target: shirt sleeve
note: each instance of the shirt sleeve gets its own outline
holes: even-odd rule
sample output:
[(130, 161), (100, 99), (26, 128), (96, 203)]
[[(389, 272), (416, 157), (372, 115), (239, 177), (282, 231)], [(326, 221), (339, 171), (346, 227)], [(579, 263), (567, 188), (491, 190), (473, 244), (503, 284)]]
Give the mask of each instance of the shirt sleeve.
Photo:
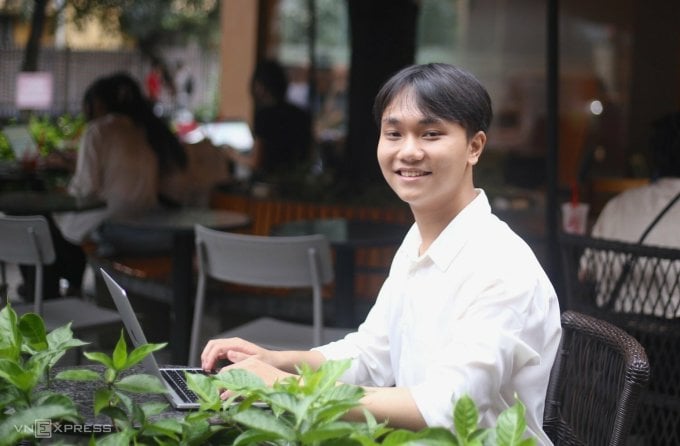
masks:
[(387, 291), (391, 283), (389, 277), (383, 285), (374, 305), (365, 320), (359, 327), (357, 332), (351, 333), (343, 339), (315, 348), (328, 360), (352, 359), (351, 366), (341, 378), (341, 381), (351, 384), (369, 386), (393, 386), (395, 381), (390, 359), (390, 347), (388, 335), (388, 313), (389, 307), (386, 296), (390, 294)]

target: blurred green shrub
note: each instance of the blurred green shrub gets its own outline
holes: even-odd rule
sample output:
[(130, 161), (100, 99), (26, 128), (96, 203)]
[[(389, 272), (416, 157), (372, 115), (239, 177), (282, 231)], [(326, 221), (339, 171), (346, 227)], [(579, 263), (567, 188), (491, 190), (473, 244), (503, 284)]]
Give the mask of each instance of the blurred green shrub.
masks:
[[(75, 115), (65, 114), (54, 118), (43, 116), (30, 116), (28, 123), (29, 131), (38, 145), (41, 156), (45, 156), (57, 150), (76, 150), (79, 138), (85, 126), (85, 118), (81, 115)], [(14, 154), (8, 140), (2, 131), (0, 131), (0, 160), (14, 160)], [(17, 122), (11, 122), (12, 125)]]

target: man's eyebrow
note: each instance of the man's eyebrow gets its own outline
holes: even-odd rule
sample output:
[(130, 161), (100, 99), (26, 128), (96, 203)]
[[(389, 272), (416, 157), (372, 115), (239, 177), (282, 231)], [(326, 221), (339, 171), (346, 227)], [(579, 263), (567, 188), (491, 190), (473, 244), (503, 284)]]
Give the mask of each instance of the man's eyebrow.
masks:
[(382, 119), (382, 121), (383, 124), (389, 124), (394, 125), (399, 123), (401, 121), (395, 117), (391, 116), (389, 116)]
[[(418, 121), (419, 124), (424, 125), (441, 123), (442, 119), (432, 116), (425, 116)], [(397, 118), (392, 116), (388, 116), (381, 121), (385, 124), (393, 124), (391, 125), (399, 124), (401, 121)]]
[(427, 125), (432, 124), (437, 124), (443, 122), (443, 120), (442, 119), (435, 116), (434, 116), (428, 115), (430, 116), (425, 116), (421, 119), (419, 120), (419, 124), (423, 124)]

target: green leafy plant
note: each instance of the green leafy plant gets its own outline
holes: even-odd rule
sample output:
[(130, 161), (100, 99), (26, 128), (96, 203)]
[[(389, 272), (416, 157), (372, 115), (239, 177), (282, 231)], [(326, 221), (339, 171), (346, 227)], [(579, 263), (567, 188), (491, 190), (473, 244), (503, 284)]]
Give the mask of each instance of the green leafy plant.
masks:
[(108, 416), (118, 432), (111, 441), (132, 440), (138, 437), (145, 437), (148, 431), (157, 434), (172, 434), (179, 423), (174, 420), (165, 420), (157, 422), (150, 421), (149, 417), (159, 414), (167, 408), (167, 404), (152, 403), (139, 404), (132, 400), (129, 394), (161, 394), (166, 392), (165, 387), (156, 376), (140, 373), (124, 375), (124, 372), (135, 366), (151, 353), (163, 348), (166, 344), (145, 344), (128, 353), (123, 331), (120, 336), (111, 356), (101, 352), (84, 352), (86, 358), (104, 366), (104, 370), (100, 372), (90, 369), (74, 369), (60, 372), (54, 379), (77, 381), (96, 381), (102, 384), (94, 393), (94, 415), (102, 414)]
[[(46, 116), (32, 116), (29, 118), (28, 125), (29, 130), (38, 147), (41, 156), (46, 156), (53, 152), (73, 150), (77, 150), (78, 140), (85, 126), (85, 118), (81, 115), (76, 115), (64, 114), (55, 118), (51, 118)], [(15, 159), (14, 153), (4, 133), (0, 130), (0, 160), (10, 161)], [(9, 124), (16, 124), (16, 121), (10, 121)]]
[(6, 137), (1, 131), (0, 134), (0, 161), (10, 160), (14, 159), (14, 154)]
[(76, 141), (85, 126), (85, 119), (80, 115), (62, 115), (53, 120), (48, 117), (38, 117), (34, 116), (29, 119), (29, 129), (40, 150), (40, 154), (44, 156), (59, 150), (76, 150)]
[(19, 318), (9, 303), (0, 312), (0, 442), (14, 443), (26, 438), (33, 438), (33, 433), (27, 427), (32, 426), (36, 419), (46, 419), (76, 422), (79, 417), (73, 401), (64, 395), (58, 395), (40, 385), (49, 378), (49, 371), (68, 350), (86, 344), (74, 338), (69, 324), (47, 333), (43, 321), (37, 314), (28, 313)]
[[(417, 445), (464, 446), (529, 446), (535, 444), (535, 439), (523, 438), (526, 429), (525, 408), (520, 401), (501, 414), (494, 428), (478, 428), (479, 414), (473, 400), (465, 395), (457, 401), (453, 410), (455, 431), (437, 427), (414, 431), (390, 428), (386, 423), (378, 423), (368, 411), (363, 411), (365, 421), (353, 422), (343, 420), (350, 410), (357, 410), (365, 391), (359, 387), (337, 382), (350, 365), (350, 361), (328, 361), (317, 370), (302, 365), (298, 370), (299, 374), (268, 386), (257, 376), (240, 369), (225, 371), (215, 375), (187, 374), (188, 385), (200, 398), (202, 407), (181, 417), (162, 417), (169, 404), (144, 401), (144, 395), (165, 393), (165, 388), (157, 377), (137, 372), (138, 364), (152, 352), (162, 349), (166, 344), (147, 344), (129, 351), (122, 331), (111, 355), (100, 352), (85, 352), (83, 356), (102, 367), (64, 369), (54, 379), (94, 383), (94, 414), (81, 414), (71, 398), (50, 391), (49, 372), (68, 349), (86, 345), (74, 337), (69, 324), (46, 333), (44, 323), (38, 315), (28, 314), (18, 317), (9, 304), (0, 312), (0, 444), (15, 444), (21, 440), (38, 441), (31, 430), (16, 427), (32, 426), (35, 420), (44, 419), (66, 423), (78, 423), (87, 417), (102, 415), (108, 417), (115, 432), (92, 438), (90, 444), (107, 445), (147, 444), (180, 445), (229, 444), (238, 445), (349, 445), (370, 446)], [(227, 400), (221, 400), (220, 390), (229, 388), (233, 395)]]
[[(369, 411), (363, 411), (366, 422), (346, 422), (341, 418), (358, 405), (365, 392), (360, 387), (337, 383), (338, 379), (351, 364), (347, 361), (328, 361), (315, 371), (306, 366), (299, 367), (299, 376), (288, 378), (269, 387), (259, 377), (242, 370), (231, 370), (213, 376), (197, 375), (187, 375), (189, 386), (201, 399), (201, 410), (219, 412), (223, 422), (241, 432), (234, 440), (233, 445), (305, 445), (334, 444), (370, 446), (406, 445), (479, 446), (486, 445), (509, 446), (529, 446), (535, 444), (535, 439), (523, 438), (526, 429), (525, 406), (519, 401), (501, 414), (495, 427), (483, 429), (478, 427), (479, 413), (473, 400), (468, 396), (464, 396), (457, 401), (453, 410), (455, 432), (442, 428), (427, 428), (417, 432), (390, 428), (384, 423), (378, 423)], [(225, 402), (220, 399), (219, 391), (227, 388), (235, 394)], [(259, 402), (264, 404), (269, 410), (254, 406)], [(238, 405), (233, 404), (235, 399), (241, 399)]]

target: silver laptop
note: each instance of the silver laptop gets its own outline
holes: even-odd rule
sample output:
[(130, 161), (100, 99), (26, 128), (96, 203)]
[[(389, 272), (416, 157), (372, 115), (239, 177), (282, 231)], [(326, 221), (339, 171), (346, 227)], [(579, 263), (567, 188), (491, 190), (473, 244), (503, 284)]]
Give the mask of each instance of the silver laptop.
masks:
[[(206, 373), (202, 369), (187, 367), (159, 367), (153, 352), (144, 359), (143, 366), (145, 371), (158, 377), (166, 386), (168, 390), (166, 397), (175, 409), (195, 409), (199, 408), (198, 397), (188, 388), (185, 378), (185, 373)], [(138, 346), (148, 343), (127, 296), (126, 292), (104, 269), (100, 268), (103, 278), (123, 321), (127, 332), (134, 346)]]
[(6, 137), (13, 152), (16, 160), (21, 160), (27, 157), (38, 155), (38, 147), (29, 130), (28, 126), (24, 125), (9, 125), (2, 128), (2, 132)]

